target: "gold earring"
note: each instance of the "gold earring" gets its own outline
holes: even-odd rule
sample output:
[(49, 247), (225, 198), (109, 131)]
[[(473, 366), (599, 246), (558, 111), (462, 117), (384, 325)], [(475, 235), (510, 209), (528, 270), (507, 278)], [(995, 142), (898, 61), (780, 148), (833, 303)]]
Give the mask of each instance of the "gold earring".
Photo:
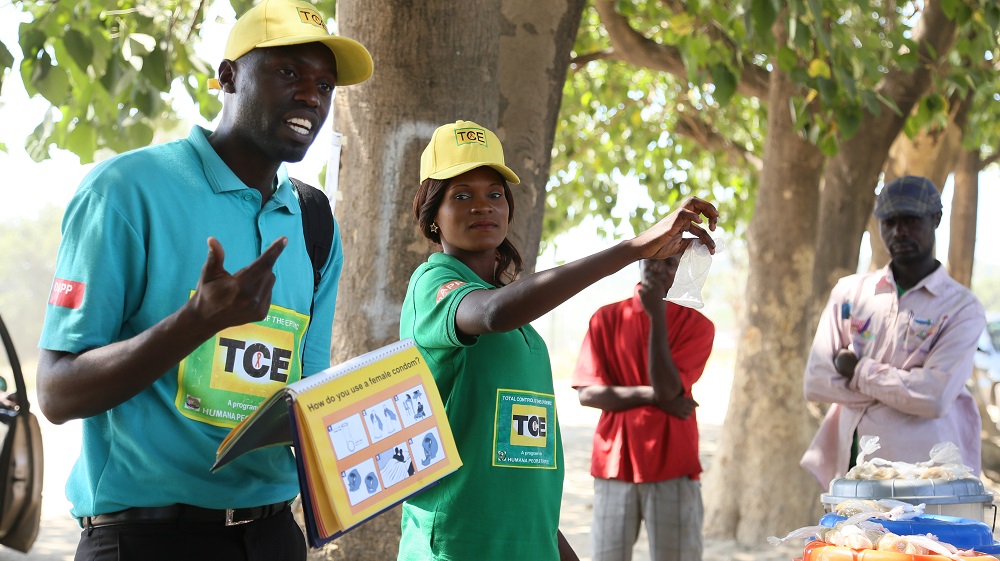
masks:
[(437, 233), (439, 232), (439, 228), (435, 223), (431, 223), (431, 224), (429, 227), (429, 228), (432, 233)]

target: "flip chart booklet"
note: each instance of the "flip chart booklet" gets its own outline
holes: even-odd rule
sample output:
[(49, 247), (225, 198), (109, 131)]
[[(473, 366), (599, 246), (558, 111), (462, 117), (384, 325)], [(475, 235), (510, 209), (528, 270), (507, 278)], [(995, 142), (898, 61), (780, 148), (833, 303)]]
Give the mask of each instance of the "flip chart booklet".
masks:
[(241, 454), (269, 445), (292, 444), (296, 457), (308, 539), (311, 547), (320, 547), (353, 527), (391, 507), (459, 468), (461, 462), (432, 373), (411, 339), (404, 339), (293, 383), (279, 390), (229, 433), (218, 449), (213, 472)]

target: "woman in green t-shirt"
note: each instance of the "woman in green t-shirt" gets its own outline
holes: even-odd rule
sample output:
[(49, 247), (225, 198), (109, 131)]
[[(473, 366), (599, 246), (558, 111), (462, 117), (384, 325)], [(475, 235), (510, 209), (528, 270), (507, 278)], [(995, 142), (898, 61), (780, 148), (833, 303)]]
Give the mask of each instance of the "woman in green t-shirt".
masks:
[[(518, 279), (522, 266), (521, 256), (506, 235), (513, 216), (513, 200), (508, 185), (520, 183), (516, 174), (505, 165), (501, 144), (493, 132), (467, 120), (438, 127), (421, 157), (421, 183), (414, 200), (414, 212), (422, 235), (443, 248), (413, 272), (401, 312), (400, 336), (413, 338), (432, 368), (464, 467), (404, 503), (399, 560), (573, 560), (578, 559), (558, 529), (563, 476), (562, 453), (548, 352), (531, 323), (589, 285), (640, 259), (663, 258), (682, 252), (692, 241), (681, 234), (690, 232), (714, 249), (710, 235), (698, 225), (704, 216), (713, 231), (719, 214), (712, 204), (694, 198), (684, 201), (677, 210), (637, 237), (577, 261)], [(418, 450), (416, 460), (429, 453)]]

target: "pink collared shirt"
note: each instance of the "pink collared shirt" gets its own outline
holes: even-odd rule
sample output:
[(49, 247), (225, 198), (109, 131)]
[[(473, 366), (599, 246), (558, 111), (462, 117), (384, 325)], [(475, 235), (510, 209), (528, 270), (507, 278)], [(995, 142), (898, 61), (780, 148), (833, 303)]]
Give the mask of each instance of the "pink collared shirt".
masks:
[[(838, 282), (822, 315), (805, 370), (804, 387), (806, 400), (832, 404), (812, 443), (799, 464), (814, 475), (825, 491), (832, 479), (843, 476), (848, 468), (853, 435), (878, 435), (880, 448), (873, 456), (912, 463), (928, 461), (930, 449), (939, 442), (951, 441), (961, 449), (964, 463), (978, 475), (981, 468), (980, 414), (966, 384), (973, 371), (973, 359), (979, 337), (985, 326), (985, 311), (970, 290), (950, 278), (942, 265), (899, 298), (890, 267), (875, 272), (843, 278)], [(836, 371), (833, 360), (838, 351), (850, 345), (860, 358), (850, 382)]]

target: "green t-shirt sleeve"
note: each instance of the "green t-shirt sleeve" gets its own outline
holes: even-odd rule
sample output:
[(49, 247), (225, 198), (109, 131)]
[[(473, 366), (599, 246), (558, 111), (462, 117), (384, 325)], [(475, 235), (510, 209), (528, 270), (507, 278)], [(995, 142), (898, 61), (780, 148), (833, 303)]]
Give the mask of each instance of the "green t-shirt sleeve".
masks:
[(477, 336), (460, 336), (456, 329), (455, 320), (458, 307), (462, 299), (471, 291), (490, 288), (480, 282), (471, 281), (452, 269), (442, 266), (428, 268), (414, 280), (413, 293), (414, 303), (413, 338), (419, 346), (426, 348), (468, 347), (476, 343)]

